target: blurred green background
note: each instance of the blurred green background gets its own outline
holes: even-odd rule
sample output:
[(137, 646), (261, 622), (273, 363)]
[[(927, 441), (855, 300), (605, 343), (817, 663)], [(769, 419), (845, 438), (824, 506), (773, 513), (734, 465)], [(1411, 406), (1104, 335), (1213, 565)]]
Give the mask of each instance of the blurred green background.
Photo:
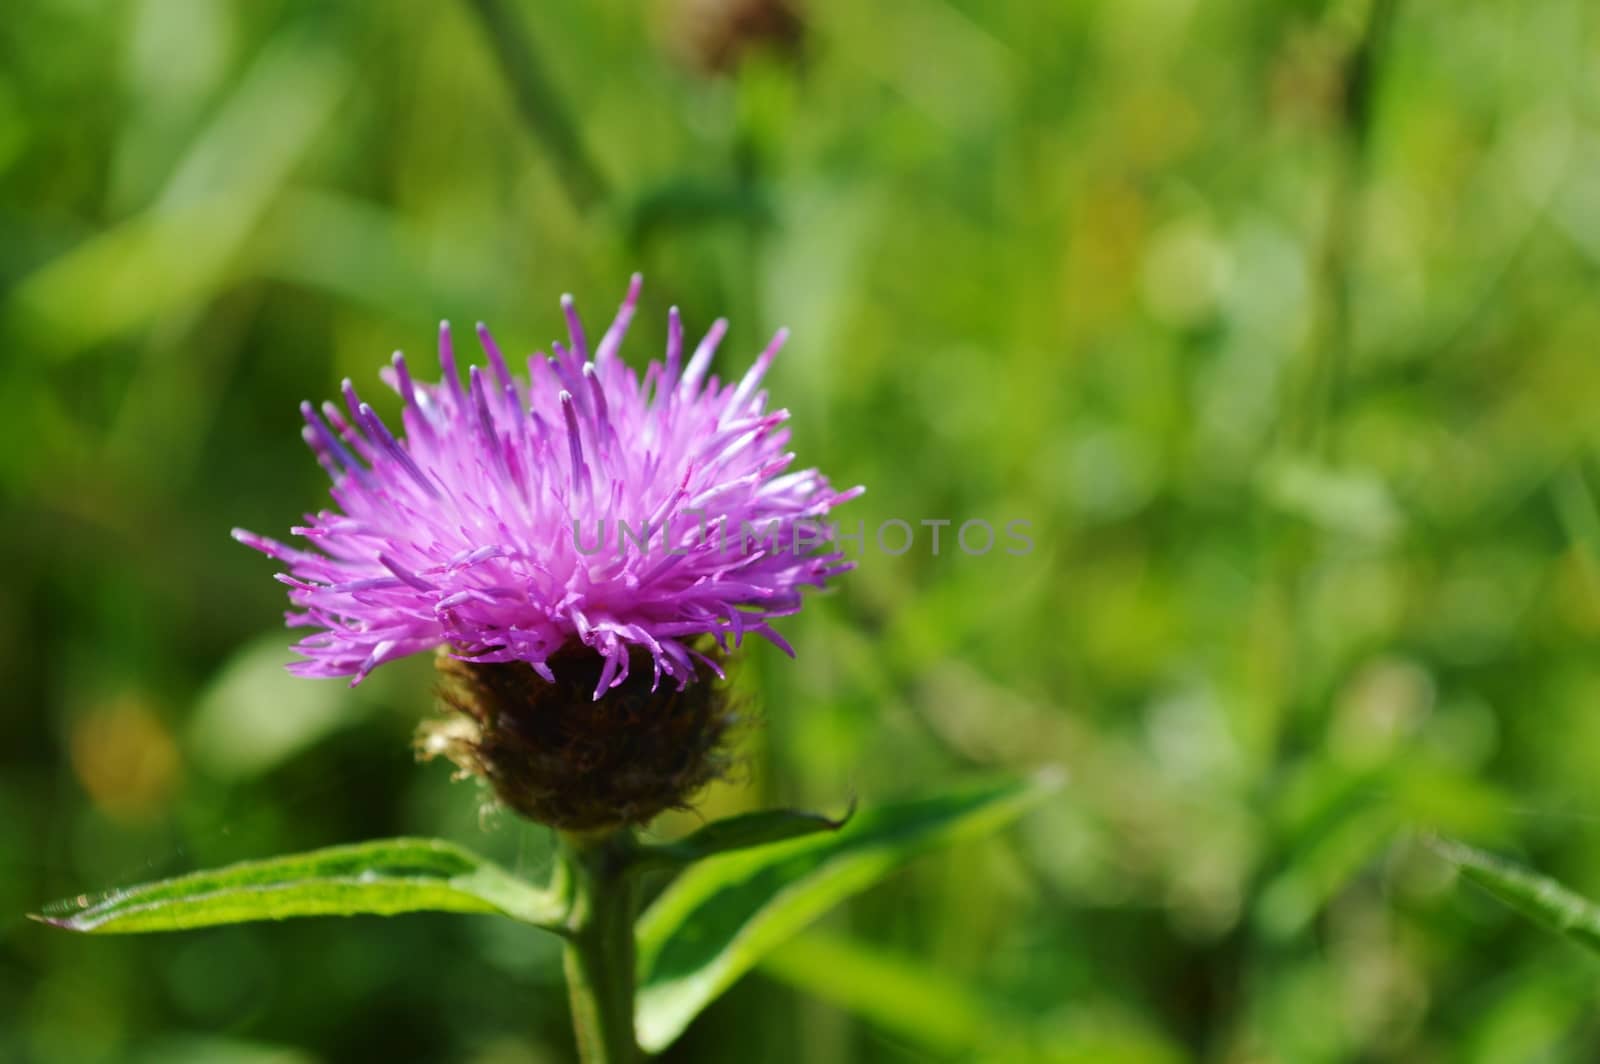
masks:
[(227, 538), (232, 525), (278, 535), (326, 499), (326, 479), (299, 442), (298, 400), (331, 396), (346, 375), (376, 398), (375, 372), (397, 345), (427, 368), (436, 320), (485, 321), (521, 352), (562, 335), (557, 296), (570, 290), (598, 329), (636, 268), (647, 274), (644, 305), (625, 353), (637, 365), (660, 350), (669, 303), (695, 327), (733, 318), (721, 366), (739, 371), (779, 323), (796, 333), (770, 379), (804, 461), (870, 490), (843, 518), (1031, 520), (1038, 549), (1026, 557), (878, 553), (784, 628), (800, 660), (756, 647), (741, 676), (759, 700), (746, 784), (710, 794), (709, 815), (777, 801), (822, 807), (937, 791), (965, 777), (1064, 763), (1073, 785), (1006, 838), (925, 859), (824, 922), (705, 1013), (670, 1061), (1562, 1061), (1600, 1058), (1596, 961), (1461, 887), (1414, 842), (1417, 828), (1459, 833), (1600, 895), (1600, 299), (1600, 28), (1583, 0), (1366, 0), (1204, 5), (1196, 0), (811, 0), (323, 4), (302, 0), (10, 0), (0, 21), (0, 547), (0, 1061), (562, 1061), (572, 1053), (554, 942), (471, 916), (307, 921), (147, 938), (79, 939), (22, 920), (47, 899), (240, 859), (396, 833), (447, 835), (539, 875), (549, 859), (541, 831), (479, 814), (473, 789), (411, 759), (409, 736), (431, 701), (427, 661), (387, 667), (361, 688), (291, 679), (273, 566)]

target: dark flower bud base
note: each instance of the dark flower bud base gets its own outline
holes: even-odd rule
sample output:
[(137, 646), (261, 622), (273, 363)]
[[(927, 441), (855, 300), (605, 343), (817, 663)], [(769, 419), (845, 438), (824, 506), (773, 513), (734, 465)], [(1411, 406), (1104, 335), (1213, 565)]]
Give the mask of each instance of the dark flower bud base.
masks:
[(653, 667), (648, 652), (636, 651), (626, 679), (597, 699), (593, 697), (605, 660), (584, 646), (560, 652), (548, 661), (556, 682), (548, 682), (524, 662), (470, 663), (441, 652), (435, 662), (441, 678), (440, 702), (452, 715), (422, 725), (417, 746), (422, 760), (444, 755), (465, 773), (485, 779), (501, 803), (525, 817), (568, 832), (591, 832), (645, 823), (664, 810), (685, 808), (704, 786), (727, 773), (730, 763), (722, 744), (734, 719), (725, 683), (706, 676), (682, 687), (667, 678), (652, 692)]

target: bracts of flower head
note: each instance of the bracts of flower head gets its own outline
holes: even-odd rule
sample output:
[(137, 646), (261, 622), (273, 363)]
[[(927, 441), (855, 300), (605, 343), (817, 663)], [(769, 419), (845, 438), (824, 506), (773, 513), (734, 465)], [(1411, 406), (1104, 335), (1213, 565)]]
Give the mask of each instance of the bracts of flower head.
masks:
[[(450, 327), (439, 329), (440, 384), (418, 382), (400, 353), (381, 376), (404, 402), (399, 436), (344, 381), (343, 404), (303, 405), (305, 439), (331, 477), (334, 506), (291, 530), (308, 544), (299, 548), (238, 529), (234, 537), (282, 563), (292, 606), (288, 623), (313, 630), (294, 648), (305, 658), (290, 667), (302, 676), (363, 678), (386, 661), (438, 647), (446, 653), (444, 701), (463, 715), (453, 743), (424, 740), (492, 782), (507, 805), (550, 822), (593, 819), (595, 810), (569, 815), (527, 795), (562, 785), (561, 779), (527, 780), (528, 751), (561, 747), (541, 715), (572, 711), (575, 702), (627, 704), (603, 726), (637, 738), (645, 720), (700, 721), (705, 736), (664, 742), (663, 749), (705, 748), (707, 769), (658, 764), (646, 774), (679, 781), (652, 797), (617, 797), (614, 819), (636, 823), (673, 804), (715, 772), (714, 748), (728, 716), (720, 707), (689, 708), (686, 692), (722, 675), (721, 660), (750, 633), (790, 650), (772, 623), (800, 609), (802, 588), (820, 588), (851, 566), (836, 549), (790, 550), (782, 538), (747, 549), (742, 529), (822, 525), (830, 510), (862, 490), (835, 491), (816, 469), (794, 470), (785, 410), (771, 410), (760, 382), (787, 337), (782, 330), (738, 380), (723, 382), (709, 370), (727, 325), (720, 319), (691, 351), (677, 309), (670, 312), (665, 356), (639, 375), (618, 356), (640, 293), (637, 275), (612, 323), (593, 347), (569, 296), (562, 299), (569, 337), (515, 372), (486, 328), (477, 329), (487, 365), (471, 365), (462, 381)], [(586, 550), (579, 532), (625, 522), (658, 537), (650, 550)], [(597, 754), (580, 742), (560, 756), (591, 773), (616, 752)], [(651, 715), (651, 697), (676, 708)]]

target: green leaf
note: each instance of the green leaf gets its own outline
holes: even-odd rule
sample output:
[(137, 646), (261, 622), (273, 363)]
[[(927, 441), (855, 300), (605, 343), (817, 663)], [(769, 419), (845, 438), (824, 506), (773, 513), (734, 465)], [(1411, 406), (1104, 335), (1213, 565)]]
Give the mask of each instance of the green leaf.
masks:
[(636, 1018), (641, 1045), (653, 1053), (669, 1045), (700, 1011), (766, 955), (839, 901), (876, 883), (911, 858), (927, 850), (994, 832), (1061, 786), (1060, 772), (1047, 772), (1027, 780), (880, 808), (857, 815), (844, 830), (825, 835), (812, 835), (711, 857), (692, 866), (656, 900), (638, 923), (639, 989)]
[(676, 842), (639, 846), (639, 858), (647, 863), (687, 864), (720, 854), (824, 832), (836, 832), (845, 826), (854, 815), (855, 805), (853, 801), (842, 818), (832, 819), (816, 813), (785, 809), (758, 811), (732, 816), (713, 822)]
[(188, 749), (200, 766), (212, 775), (231, 782), (264, 774), (336, 730), (357, 722), (374, 701), (363, 695), (365, 686), (352, 689), (342, 685), (305, 685), (284, 667), (293, 656), (276, 628), (245, 647), (223, 666), (199, 699), (187, 726)]
[(401, 838), (321, 849), (306, 854), (250, 862), (56, 903), (33, 918), (67, 930), (98, 933), (130, 933), (166, 931), (302, 916), (390, 915), (418, 911), (494, 913), (550, 929), (558, 928), (565, 914), (565, 902), (473, 854), (444, 840)]
[(1476, 883), (1511, 907), (1589, 949), (1600, 951), (1600, 907), (1554, 880), (1501, 858), (1453, 840), (1435, 838), (1428, 841), (1433, 850), (1456, 867), (1462, 876)]

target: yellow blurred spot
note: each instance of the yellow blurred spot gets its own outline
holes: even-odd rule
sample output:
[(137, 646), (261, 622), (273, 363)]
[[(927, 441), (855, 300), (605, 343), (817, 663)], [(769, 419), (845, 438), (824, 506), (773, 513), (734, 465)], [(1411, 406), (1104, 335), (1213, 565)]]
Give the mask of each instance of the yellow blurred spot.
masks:
[(74, 772), (97, 808), (107, 815), (120, 820), (144, 820), (163, 813), (175, 793), (181, 773), (181, 758), (170, 731), (158, 716), (134, 698), (122, 697), (95, 708), (74, 723), (70, 737), (70, 754)]
[(1069, 235), (1063, 279), (1063, 308), (1069, 308), (1076, 329), (1090, 337), (1113, 325), (1126, 310), (1135, 286), (1140, 250), (1147, 235), (1147, 206), (1141, 192), (1130, 182), (1110, 178), (1091, 183), (1077, 198), (1078, 205)]

